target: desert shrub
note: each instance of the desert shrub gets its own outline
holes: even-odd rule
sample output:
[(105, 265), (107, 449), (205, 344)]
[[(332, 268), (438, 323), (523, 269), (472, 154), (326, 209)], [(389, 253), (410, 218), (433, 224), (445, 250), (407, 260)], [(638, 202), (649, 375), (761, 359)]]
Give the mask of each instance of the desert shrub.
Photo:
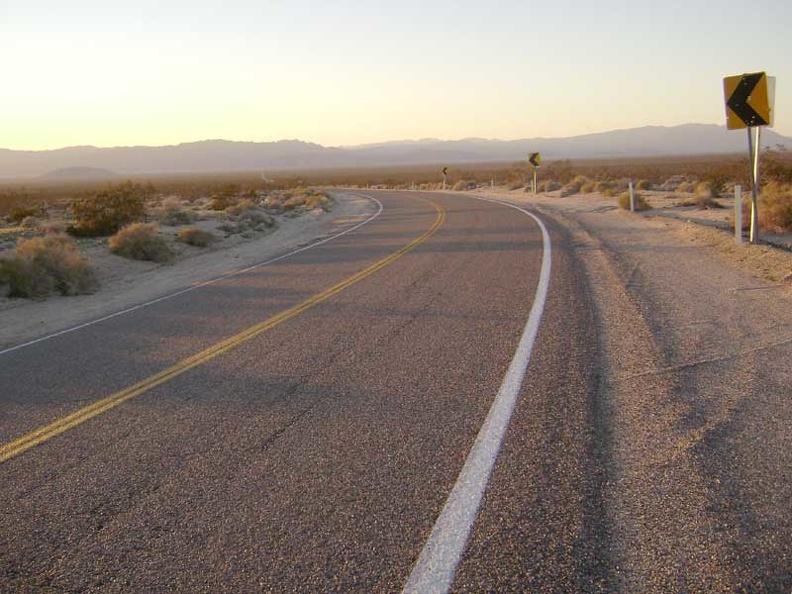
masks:
[(697, 185), (696, 182), (690, 181), (683, 181), (677, 186), (676, 191), (683, 193), (692, 193), (696, 192)]
[(118, 255), (129, 259), (150, 261), (161, 263), (170, 261), (175, 256), (165, 240), (157, 234), (157, 225), (153, 223), (133, 223), (123, 228), (110, 238), (108, 245), (111, 252)]
[(66, 231), (66, 226), (65, 222), (57, 220), (52, 221), (45, 221), (41, 223), (40, 228), (44, 233), (49, 234), (64, 234)]
[[(555, 180), (546, 180), (538, 182), (537, 187), (537, 191), (542, 192), (549, 192), (558, 190), (562, 188), (562, 184)], [(530, 187), (529, 185), (525, 187)]]
[[(651, 207), (642, 194), (636, 191), (634, 193), (634, 209), (637, 211), (649, 210)], [(618, 196), (618, 206), (623, 209), (628, 210), (630, 209), (630, 196), (628, 191), (623, 193)]]
[(12, 223), (21, 224), (26, 218), (41, 218), (46, 216), (46, 210), (41, 206), (17, 206), (19, 207), (12, 208), (9, 213), (8, 218)]
[(647, 191), (652, 189), (653, 185), (651, 181), (645, 179), (641, 179), (635, 184), (635, 189), (641, 191)]
[[(780, 233), (792, 232), (792, 185), (775, 182), (771, 182), (762, 189), (759, 199), (759, 207), (758, 214), (760, 227), (768, 231)], [(744, 216), (743, 220), (749, 219)]]
[(239, 202), (240, 188), (237, 184), (230, 183), (232, 184), (226, 184), (213, 193), (210, 200), (209, 207), (211, 210), (224, 211)]
[(775, 182), (781, 184), (792, 184), (792, 163), (789, 159), (789, 154), (783, 146), (779, 148), (768, 150), (762, 155), (760, 166), (761, 167), (760, 178), (768, 182)]
[(477, 184), (475, 180), (458, 180), (454, 185), (451, 190), (458, 191), (463, 191), (472, 190), (476, 188)]
[(137, 184), (128, 181), (121, 184), (96, 193), (91, 196), (73, 200), (72, 207), (75, 223), (68, 228), (68, 233), (79, 236), (96, 236), (109, 235), (115, 232), (124, 225), (141, 219), (145, 214), (145, 200), (153, 194), (154, 190), (152, 186)]
[(181, 229), (177, 235), (177, 240), (184, 243), (198, 247), (206, 247), (212, 244), (218, 239), (212, 232), (193, 227)]
[(39, 229), (41, 226), (41, 222), (38, 217), (32, 216), (26, 216), (21, 222), (21, 226), (27, 229)]
[(75, 242), (65, 235), (50, 235), (48, 236), (19, 240), (14, 255), (10, 257), (0, 258), (0, 282), (9, 284), (9, 297), (42, 298), (54, 292), (66, 295), (73, 295), (92, 292), (97, 286), (95, 274), (88, 261), (79, 251)]
[(330, 197), (323, 193), (310, 193), (306, 199), (305, 206), (311, 210), (319, 208), (325, 211), (331, 210), (333, 202)]
[(245, 198), (234, 204), (232, 204), (225, 209), (226, 213), (234, 215), (238, 215), (250, 210), (256, 208), (256, 204), (249, 198)]
[(561, 197), (565, 197), (577, 194), (581, 191), (582, 186), (590, 181), (587, 177), (578, 175), (569, 182), (562, 187), (560, 195)]
[(603, 193), (608, 190), (612, 189), (612, 184), (607, 181), (598, 181), (593, 184), (593, 192)]
[(709, 176), (697, 185), (695, 189), (696, 194), (713, 199), (721, 198), (727, 193), (727, 178), (722, 175), (715, 174)]
[(194, 213), (184, 209), (180, 199), (173, 197), (169, 197), (163, 201), (161, 212), (158, 219), (161, 224), (171, 226), (179, 226), (189, 224), (193, 222), (195, 218)]
[(676, 191), (679, 187), (685, 180), (683, 176), (676, 175), (668, 178), (659, 186), (659, 189), (665, 191)]

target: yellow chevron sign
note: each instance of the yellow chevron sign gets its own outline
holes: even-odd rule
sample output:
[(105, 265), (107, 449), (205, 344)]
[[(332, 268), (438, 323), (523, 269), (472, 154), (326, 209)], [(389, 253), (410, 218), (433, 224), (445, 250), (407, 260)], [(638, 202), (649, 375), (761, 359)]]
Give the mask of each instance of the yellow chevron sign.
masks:
[(768, 125), (772, 126), (774, 85), (775, 79), (767, 76), (765, 72), (757, 72), (727, 77), (723, 79), (726, 114), (727, 118), (727, 127), (729, 130)]

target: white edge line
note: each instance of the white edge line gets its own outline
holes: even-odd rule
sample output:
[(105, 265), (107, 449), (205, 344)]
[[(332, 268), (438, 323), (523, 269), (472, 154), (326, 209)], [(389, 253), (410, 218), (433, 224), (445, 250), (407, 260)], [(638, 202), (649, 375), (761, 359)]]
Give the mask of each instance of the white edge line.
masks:
[(457, 568), (463, 554), (516, 404), (540, 325), (550, 284), (551, 254), (551, 243), (546, 227), (540, 219), (526, 210), (512, 204), (495, 200), (486, 200), (514, 208), (530, 216), (540, 226), (543, 242), (543, 253), (540, 276), (530, 313), (518, 346), (495, 399), (468, 455), (455, 484), (413, 568), (401, 594), (448, 594), (453, 584)]
[(377, 204), (377, 211), (367, 219), (337, 234), (320, 240), (263, 262), (238, 270), (234, 270), (211, 279), (189, 287), (111, 314), (17, 345), (0, 350), (0, 356), (50, 339), (88, 327), (99, 323), (181, 295), (221, 281), (231, 277), (251, 271), (271, 264), (304, 251), (311, 249), (352, 232), (367, 224), (379, 216), (383, 210), (383, 206), (381, 202), (372, 196), (349, 194), (350, 196), (358, 198), (366, 198), (373, 201)]

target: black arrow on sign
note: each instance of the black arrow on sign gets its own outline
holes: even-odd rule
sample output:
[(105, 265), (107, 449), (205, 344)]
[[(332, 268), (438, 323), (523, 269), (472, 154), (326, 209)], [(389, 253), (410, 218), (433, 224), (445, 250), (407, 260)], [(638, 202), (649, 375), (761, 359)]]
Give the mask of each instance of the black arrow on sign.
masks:
[(726, 103), (729, 108), (749, 127), (768, 125), (768, 122), (763, 119), (748, 103), (751, 94), (765, 73), (755, 73), (743, 76), (736, 88)]

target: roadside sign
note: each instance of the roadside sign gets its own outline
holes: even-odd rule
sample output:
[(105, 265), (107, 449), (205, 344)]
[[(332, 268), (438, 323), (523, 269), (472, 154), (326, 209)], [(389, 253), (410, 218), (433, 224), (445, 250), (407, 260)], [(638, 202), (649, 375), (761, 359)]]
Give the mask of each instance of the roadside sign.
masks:
[(536, 152), (530, 154), (529, 161), (534, 167), (536, 167), (540, 166), (541, 162), (541, 157), (540, 153)]
[(765, 71), (726, 77), (723, 80), (727, 125), (728, 130), (748, 128), (760, 126), (772, 126), (775, 78), (767, 76)]
[(759, 158), (761, 147), (761, 131), (763, 126), (772, 126), (775, 89), (775, 78), (767, 76), (765, 71), (725, 77), (723, 81), (727, 126), (728, 130), (747, 129), (749, 157), (750, 162), (751, 204), (750, 243), (757, 243), (759, 239), (758, 206), (759, 180)]

